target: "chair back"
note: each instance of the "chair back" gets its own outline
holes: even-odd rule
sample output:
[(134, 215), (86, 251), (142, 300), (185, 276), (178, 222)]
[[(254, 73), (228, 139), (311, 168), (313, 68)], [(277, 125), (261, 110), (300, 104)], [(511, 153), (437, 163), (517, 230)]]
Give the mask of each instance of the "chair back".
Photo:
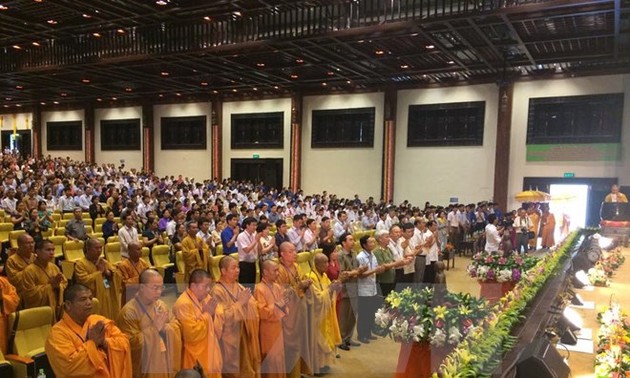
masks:
[(11, 346), (13, 354), (30, 358), (45, 351), (44, 346), (49, 334), (53, 320), (53, 313), (52, 308), (48, 306), (27, 309), (15, 312), (9, 315), (9, 330), (15, 329), (15, 334)]
[(68, 212), (64, 214), (63, 213), (63, 218), (61, 219), (66, 220), (70, 220), (74, 218), (74, 212)]
[(310, 273), (311, 269), (310, 261), (311, 261), (312, 256), (311, 252), (301, 252), (297, 254), (297, 263), (302, 273), (306, 275)]
[(12, 229), (14, 228), (13, 223), (0, 223), (0, 243), (8, 242), (9, 238), (9, 233), (14, 230)]
[[(96, 224), (95, 226), (95, 230), (93, 230), (97, 233), (101, 233), (103, 232), (102, 230), (103, 224), (102, 223), (100, 224)], [(97, 219), (98, 221), (98, 218)]]
[(216, 250), (215, 255), (223, 255), (223, 246), (222, 244), (218, 244), (216, 247)]
[(19, 236), (26, 233), (26, 231), (24, 230), (15, 230), (9, 232), (9, 237), (10, 247), (13, 249), (17, 249), (18, 247), (17, 240)]
[(121, 262), (122, 260), (121, 251), (121, 247), (119, 242), (115, 242), (111, 243), (109, 242), (105, 244), (105, 257), (110, 263), (115, 265), (116, 264)]
[(150, 249), (147, 247), (142, 247), (141, 252), (141, 259), (142, 259), (151, 266), (152, 266), (150, 258)]
[(117, 235), (113, 235), (109, 237), (108, 236), (107, 242), (110, 243), (119, 242), (119, 239)]
[(169, 256), (169, 247), (166, 245), (157, 245), (152, 248), (151, 254), (155, 267), (162, 267), (170, 263)]
[(69, 240), (64, 242), (63, 247), (63, 252), (65, 260), (69, 262), (73, 262), (85, 256), (83, 251), (84, 245), (84, 241), (79, 241)]
[(218, 280), (220, 278), (221, 274), (219, 264), (221, 260), (224, 256), (220, 255), (216, 255), (218, 256), (211, 256), (210, 267), (212, 277), (214, 280)]
[(65, 227), (56, 227), (54, 231), (54, 235), (59, 236), (65, 236)]
[(97, 217), (94, 221), (95, 226), (98, 225), (102, 225), (107, 219), (108, 218), (100, 217), (98, 219)]
[(49, 240), (54, 244), (55, 248), (55, 258), (59, 258), (64, 256), (63, 251), (64, 244), (67, 240), (68, 239), (64, 236), (49, 236), (48, 239)]

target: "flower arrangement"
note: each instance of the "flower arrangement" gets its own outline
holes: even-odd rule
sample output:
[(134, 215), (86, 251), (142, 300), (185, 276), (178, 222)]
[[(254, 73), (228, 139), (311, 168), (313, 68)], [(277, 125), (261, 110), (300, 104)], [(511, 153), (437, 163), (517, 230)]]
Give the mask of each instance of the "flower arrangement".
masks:
[(598, 341), (597, 354), (595, 360), (595, 375), (597, 378), (620, 377), (625, 377), (630, 375), (630, 319), (617, 303), (611, 305), (608, 309), (599, 313), (597, 317), (600, 324), (601, 324), (598, 335)]
[(469, 276), (480, 281), (489, 281), (506, 282), (510, 281), (517, 282), (521, 279), (522, 273), (532, 268), (537, 263), (538, 258), (528, 256), (524, 257), (517, 254), (512, 254), (506, 257), (501, 252), (495, 253), (479, 252), (473, 256), (472, 262), (467, 266), (467, 272)]
[(612, 276), (613, 272), (619, 268), (625, 261), (625, 256), (622, 254), (621, 249), (618, 248), (604, 253), (601, 262), (604, 271), (610, 276)]
[(467, 334), (475, 329), (475, 325), (489, 314), (490, 308), (485, 300), (474, 297), (469, 294), (445, 292), (439, 298), (433, 288), (425, 288), (417, 290), (406, 288), (399, 292), (391, 292), (385, 300), (385, 305), (376, 312), (375, 319), (375, 324), (382, 330), (387, 333), (397, 342), (428, 342), (435, 347), (442, 347), (448, 345), (457, 345)]
[(595, 267), (589, 269), (587, 273), (591, 285), (601, 287), (606, 287), (610, 285), (608, 278), (611, 274), (608, 273), (605, 268), (602, 264), (598, 262)]

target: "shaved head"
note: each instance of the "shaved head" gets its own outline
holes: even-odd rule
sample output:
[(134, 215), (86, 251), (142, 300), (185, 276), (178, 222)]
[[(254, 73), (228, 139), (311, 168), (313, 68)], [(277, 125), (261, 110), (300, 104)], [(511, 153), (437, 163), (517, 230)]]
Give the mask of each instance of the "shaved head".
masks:
[(148, 283), (151, 278), (157, 276), (161, 276), (159, 272), (157, 270), (149, 268), (142, 271), (139, 277), (139, 282), (140, 284), (144, 284)]
[(230, 255), (226, 255), (222, 257), (219, 263), (219, 268), (222, 269), (227, 269), (230, 265), (234, 263), (238, 263), (238, 260), (232, 256)]

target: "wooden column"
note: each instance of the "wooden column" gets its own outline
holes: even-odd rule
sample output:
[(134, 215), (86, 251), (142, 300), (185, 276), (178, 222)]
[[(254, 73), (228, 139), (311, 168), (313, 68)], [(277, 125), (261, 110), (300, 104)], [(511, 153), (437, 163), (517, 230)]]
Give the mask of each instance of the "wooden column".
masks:
[(85, 161), (89, 163), (94, 163), (95, 159), (95, 153), (94, 146), (95, 142), (94, 131), (94, 124), (95, 120), (94, 107), (90, 104), (85, 107), (84, 112), (84, 122), (85, 144)]
[(214, 98), (211, 103), (211, 127), (212, 149), (212, 177), (218, 180), (222, 180), (222, 117), (222, 107), (223, 103), (220, 98)]
[(31, 134), (32, 144), (32, 148), (31, 155), (39, 159), (42, 154), (42, 142), (41, 138), (42, 122), (42, 116), (41, 105), (38, 104), (33, 107)]
[(382, 183), (381, 197), (387, 202), (393, 199), (394, 187), (394, 166), (395, 168), (396, 133), (397, 92), (395, 89), (390, 88), (385, 91), (384, 102), (384, 132), (383, 136)]
[(301, 93), (294, 93), (291, 99), (291, 134), (290, 157), (290, 168), (289, 187), (294, 193), (301, 187), (301, 177), (302, 135), (302, 104), (303, 98)]
[(513, 102), (513, 82), (500, 84), (499, 91), (499, 102), (497, 122), (497, 130), (495, 151), (494, 188), (494, 193), (493, 198), (494, 202), (498, 202), (502, 209), (506, 209), (508, 198), (508, 188), (510, 157), (511, 125)]
[(154, 142), (154, 118), (153, 105), (149, 103), (150, 104), (143, 104), (142, 109), (142, 127), (143, 149), (143, 169), (147, 172), (154, 172), (154, 153), (155, 149)]

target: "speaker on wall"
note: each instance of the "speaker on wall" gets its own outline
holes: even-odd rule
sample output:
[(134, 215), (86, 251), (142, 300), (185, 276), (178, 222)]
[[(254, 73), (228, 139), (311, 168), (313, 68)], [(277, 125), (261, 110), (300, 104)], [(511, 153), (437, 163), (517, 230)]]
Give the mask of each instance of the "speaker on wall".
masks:
[(517, 378), (567, 378), (570, 374), (570, 369), (554, 346), (552, 346), (546, 338), (540, 338), (535, 340), (524, 348), (517, 362)]

